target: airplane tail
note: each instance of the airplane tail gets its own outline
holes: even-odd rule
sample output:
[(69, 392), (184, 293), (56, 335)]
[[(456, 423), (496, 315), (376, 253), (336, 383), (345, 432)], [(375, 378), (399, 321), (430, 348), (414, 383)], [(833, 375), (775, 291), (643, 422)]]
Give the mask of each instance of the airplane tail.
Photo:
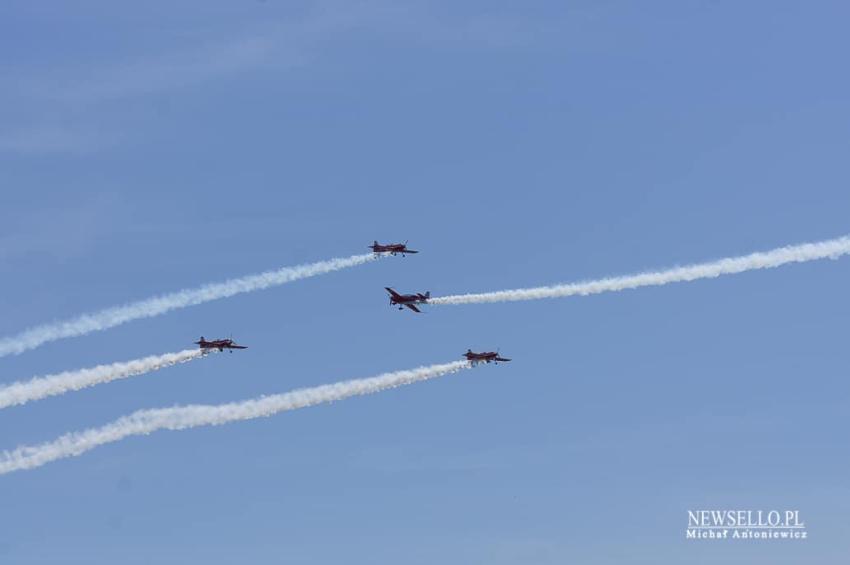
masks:
[(426, 299), (430, 299), (430, 291), (426, 291), (425, 296)]

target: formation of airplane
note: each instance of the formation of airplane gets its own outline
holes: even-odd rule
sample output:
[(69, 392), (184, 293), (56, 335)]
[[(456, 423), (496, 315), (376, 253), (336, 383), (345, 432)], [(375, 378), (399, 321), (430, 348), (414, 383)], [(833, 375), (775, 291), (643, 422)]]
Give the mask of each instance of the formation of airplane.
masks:
[(370, 247), (374, 253), (387, 253), (394, 256), (398, 254), (404, 256), (407, 254), (415, 254), (419, 251), (408, 249), (407, 246), (407, 242), (403, 243), (381, 245), (376, 239)]
[(511, 359), (501, 357), (498, 352), (488, 352), (476, 353), (468, 349), (464, 356), (472, 365), (476, 365), (482, 362), (487, 363), (494, 362), (497, 364), (500, 362), (509, 362)]
[(232, 352), (235, 349), (247, 349), (247, 346), (237, 345), (233, 339), (222, 339), (207, 341), (202, 335), (199, 341), (193, 342), (199, 346), (199, 348), (205, 351), (216, 349), (220, 352), (224, 351), (224, 349), (228, 349)]
[(395, 305), (399, 306), (399, 310), (403, 310), (404, 306), (417, 313), (423, 313), (416, 305), (426, 304), (430, 296), (430, 292), (404, 295), (400, 294), (390, 287), (384, 287), (390, 295), (389, 301), (391, 305)]
[[(389, 303), (401, 310), (407, 308), (416, 313), (422, 313), (418, 306), (429, 303), (430, 292), (410, 294), (401, 294), (389, 287), (384, 288), (389, 294)], [(216, 349), (221, 352), (228, 348), (231, 352), (235, 349), (247, 349), (246, 346), (239, 345), (232, 339), (219, 339), (207, 341), (202, 335), (198, 341), (194, 342), (205, 352)], [(469, 349), (463, 356), (474, 366), (480, 363), (491, 363), (508, 362), (512, 359), (502, 358), (498, 352), (485, 352), (477, 353)], [(369, 247), (376, 253), (387, 253), (392, 255), (412, 253), (418, 253), (418, 251), (408, 249), (406, 243), (381, 245), (376, 241)]]

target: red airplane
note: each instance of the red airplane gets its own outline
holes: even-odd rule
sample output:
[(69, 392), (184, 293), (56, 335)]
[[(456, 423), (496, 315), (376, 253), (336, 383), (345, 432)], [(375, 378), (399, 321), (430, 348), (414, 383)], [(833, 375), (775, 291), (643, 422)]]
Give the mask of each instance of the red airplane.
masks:
[(223, 352), (224, 349), (228, 349), (231, 351), (235, 349), (247, 349), (246, 346), (237, 345), (233, 339), (223, 339), (208, 341), (202, 336), (201, 336), (199, 341), (193, 342), (199, 345), (200, 349), (207, 351), (214, 349), (218, 349), (219, 352)]
[(464, 355), (469, 362), (473, 365), (483, 362), (486, 363), (494, 362), (497, 364), (500, 362), (509, 362), (511, 359), (501, 357), (498, 352), (490, 352), (474, 353), (469, 348)]
[(385, 287), (390, 295), (390, 305), (399, 305), (399, 310), (403, 310), (404, 306), (417, 313), (423, 313), (415, 306), (418, 304), (426, 304), (430, 296), (430, 292), (403, 295), (398, 293), (391, 288)]
[(407, 249), (407, 242), (396, 244), (389, 244), (383, 245), (378, 243), (378, 241), (374, 241), (373, 245), (369, 246), (375, 253), (388, 253), (394, 256), (398, 254), (406, 255), (404, 254), (413, 254), (418, 253), (418, 251)]

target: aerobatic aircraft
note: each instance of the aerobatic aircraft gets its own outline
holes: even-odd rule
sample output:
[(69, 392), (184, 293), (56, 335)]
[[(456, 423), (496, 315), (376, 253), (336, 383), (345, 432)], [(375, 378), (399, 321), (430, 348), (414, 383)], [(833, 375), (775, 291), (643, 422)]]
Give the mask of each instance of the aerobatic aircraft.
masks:
[(388, 253), (394, 256), (398, 254), (404, 256), (407, 254), (414, 254), (419, 252), (415, 250), (411, 250), (407, 248), (407, 242), (403, 243), (382, 245), (377, 242), (379, 241), (374, 241), (372, 246), (367, 246), (372, 249), (374, 253)]
[(390, 304), (399, 306), (399, 310), (403, 310), (404, 306), (417, 313), (422, 313), (420, 309), (416, 307), (419, 304), (426, 304), (430, 296), (430, 292), (403, 295), (398, 293), (390, 287), (384, 287), (390, 295)]
[(219, 352), (223, 352), (224, 349), (229, 349), (231, 353), (235, 349), (247, 349), (247, 346), (237, 345), (233, 339), (223, 339), (208, 341), (202, 336), (201, 336), (199, 341), (193, 342), (199, 346), (204, 352), (214, 349), (218, 349)]
[(472, 365), (476, 365), (482, 362), (487, 363), (494, 362), (497, 364), (500, 362), (509, 362), (511, 359), (501, 357), (498, 352), (488, 352), (476, 353), (468, 349), (464, 356)]

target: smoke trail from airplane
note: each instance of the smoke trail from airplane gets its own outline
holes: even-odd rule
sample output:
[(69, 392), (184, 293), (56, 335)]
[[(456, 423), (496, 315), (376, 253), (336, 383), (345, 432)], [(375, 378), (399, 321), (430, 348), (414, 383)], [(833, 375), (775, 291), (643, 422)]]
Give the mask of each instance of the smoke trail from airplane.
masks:
[(20, 353), (59, 339), (84, 335), (92, 332), (105, 330), (137, 319), (153, 317), (173, 310), (263, 289), (373, 261), (382, 255), (369, 253), (280, 269), (209, 284), (196, 288), (182, 290), (80, 316), (69, 320), (51, 323), (35, 327), (16, 335), (0, 339), (0, 357)]
[(104, 426), (66, 434), (53, 441), (33, 446), (22, 446), (10, 451), (0, 452), (0, 474), (38, 467), (52, 461), (81, 454), (102, 445), (118, 441), (129, 436), (145, 435), (161, 429), (179, 430), (201, 426), (218, 425), (236, 421), (267, 417), (278, 413), (340, 400), (353, 396), (369, 394), (442, 376), (472, 367), (468, 361), (454, 362), (383, 374), (375, 377), (345, 381), (237, 402), (218, 405), (192, 405), (158, 409), (142, 410), (120, 418)]
[(836, 259), (850, 252), (850, 237), (845, 236), (836, 239), (784, 247), (764, 252), (758, 252), (743, 256), (721, 259), (716, 261), (673, 268), (666, 270), (573, 283), (523, 289), (506, 290), (493, 292), (436, 297), (429, 300), (429, 304), (462, 304), (519, 301), (614, 292), (648, 286), (659, 286), (677, 282), (685, 282), (754, 270), (773, 268), (792, 263), (798, 263), (828, 258)]
[(199, 349), (189, 349), (181, 352), (152, 356), (125, 362), (121, 362), (33, 378), (27, 381), (21, 381), (6, 385), (0, 386), (0, 409), (70, 392), (93, 386), (147, 373), (180, 363), (184, 363), (202, 357), (205, 352)]

